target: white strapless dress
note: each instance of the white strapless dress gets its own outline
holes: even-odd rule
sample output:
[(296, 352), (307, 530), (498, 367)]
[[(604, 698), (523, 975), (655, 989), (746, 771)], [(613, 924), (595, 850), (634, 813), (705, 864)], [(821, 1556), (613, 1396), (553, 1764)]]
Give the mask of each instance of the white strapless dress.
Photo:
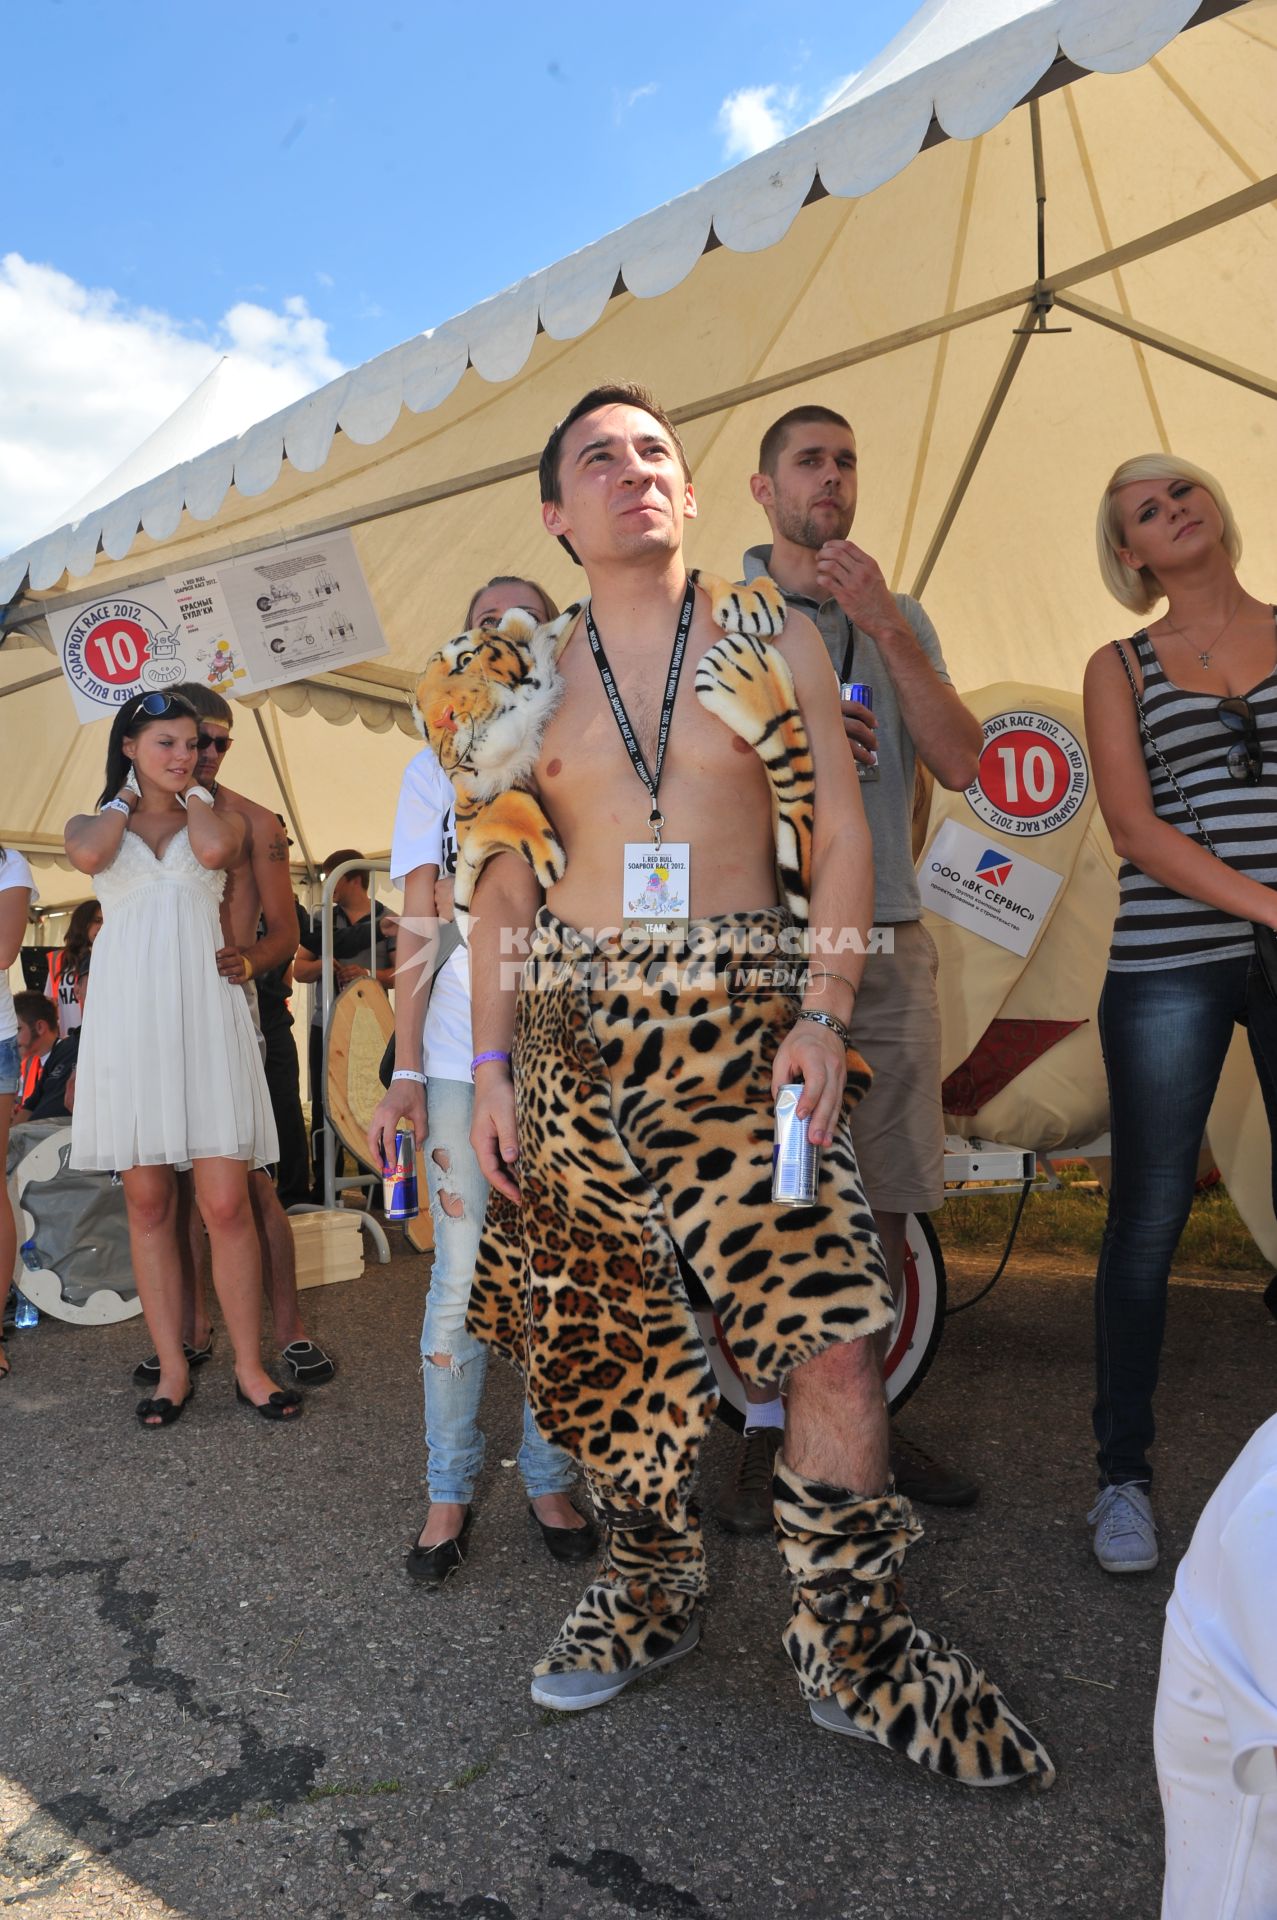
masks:
[(226, 1157), (263, 1165), (278, 1159), (277, 1136), (257, 1040), (244, 990), (218, 975), (214, 955), (223, 942), (219, 910), (226, 874), (199, 865), (183, 826), (158, 859), (139, 835), (127, 829), (115, 859), (95, 880), (104, 920), (94, 946), (77, 1066), (72, 1123), (71, 1166), (88, 1170), (123, 1170), (146, 1165), (180, 1166), (203, 1158)]

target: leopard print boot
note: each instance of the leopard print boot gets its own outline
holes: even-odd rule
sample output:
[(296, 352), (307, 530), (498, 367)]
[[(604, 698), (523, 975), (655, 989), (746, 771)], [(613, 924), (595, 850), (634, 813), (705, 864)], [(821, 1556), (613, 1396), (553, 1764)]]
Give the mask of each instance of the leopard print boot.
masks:
[(923, 1533), (907, 1501), (893, 1492), (868, 1499), (801, 1476), (780, 1458), (773, 1479), (775, 1525), (793, 1591), (792, 1617), (783, 1639), (817, 1724), (889, 1747), (926, 1769), (974, 1786), (1000, 1786), (1026, 1780), (1043, 1789), (1051, 1785), (1056, 1773), (1047, 1753), (1009, 1707), (999, 1690), (962, 1651), (917, 1626), (904, 1602), (899, 1571), (907, 1547)]
[(536, 1704), (571, 1712), (605, 1703), (635, 1679), (692, 1651), (700, 1637), (695, 1605), (709, 1589), (699, 1515), (689, 1509), (686, 1532), (679, 1535), (644, 1517), (643, 1524), (634, 1525), (635, 1513), (612, 1512), (595, 1500), (607, 1529), (607, 1544), (601, 1567), (533, 1673), (532, 1697)]

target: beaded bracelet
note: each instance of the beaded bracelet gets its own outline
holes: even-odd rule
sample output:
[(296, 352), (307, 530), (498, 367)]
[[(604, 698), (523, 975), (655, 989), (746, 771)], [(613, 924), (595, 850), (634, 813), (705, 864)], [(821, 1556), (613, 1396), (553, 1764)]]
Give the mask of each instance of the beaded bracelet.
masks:
[(472, 1059), (470, 1069), (472, 1078), (477, 1066), (486, 1063), (500, 1061), (509, 1064), (511, 1060), (511, 1055), (508, 1051), (496, 1050), (490, 1050), (479, 1053)]

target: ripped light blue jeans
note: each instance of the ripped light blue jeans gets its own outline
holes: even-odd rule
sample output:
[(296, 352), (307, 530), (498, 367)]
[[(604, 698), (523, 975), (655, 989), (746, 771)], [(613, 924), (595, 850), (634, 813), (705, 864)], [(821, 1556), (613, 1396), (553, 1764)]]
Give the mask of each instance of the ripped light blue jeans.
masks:
[[(468, 1082), (429, 1077), (426, 1089), (428, 1124), (425, 1158), (435, 1241), (433, 1265), (421, 1337), (429, 1501), (469, 1505), (483, 1464), (485, 1443), (477, 1421), (488, 1362), (487, 1347), (466, 1330), (465, 1321), (489, 1189), (469, 1143), (474, 1087)], [(518, 1465), (530, 1499), (569, 1491), (576, 1480), (572, 1457), (542, 1439), (526, 1401)], [(435, 1354), (450, 1355), (451, 1366), (435, 1365)]]

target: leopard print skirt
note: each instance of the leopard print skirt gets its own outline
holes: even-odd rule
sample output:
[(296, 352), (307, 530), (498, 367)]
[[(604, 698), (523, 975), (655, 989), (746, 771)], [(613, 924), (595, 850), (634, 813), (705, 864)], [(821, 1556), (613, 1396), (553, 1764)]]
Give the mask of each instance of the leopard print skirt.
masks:
[(822, 1151), (817, 1201), (809, 1207), (780, 1208), (770, 1198), (774, 1128), (771, 1063), (798, 1010), (792, 922), (781, 907), (696, 922), (674, 941), (630, 929), (617, 939), (593, 943), (541, 908), (521, 980), (514, 1047), (522, 1207), (491, 1195), (471, 1298), (469, 1328), (524, 1370), (529, 1398), (543, 1436), (574, 1454), (611, 1504), (646, 1511), (680, 1533), (697, 1452), (717, 1402), (717, 1390), (678, 1269), (680, 1253), (712, 1302), (740, 1371), (752, 1382), (774, 1381), (832, 1345), (887, 1329), (894, 1310), (880, 1246), (858, 1175), (848, 1114), (870, 1082), (864, 1062), (849, 1055), (847, 1095), (833, 1146)]

